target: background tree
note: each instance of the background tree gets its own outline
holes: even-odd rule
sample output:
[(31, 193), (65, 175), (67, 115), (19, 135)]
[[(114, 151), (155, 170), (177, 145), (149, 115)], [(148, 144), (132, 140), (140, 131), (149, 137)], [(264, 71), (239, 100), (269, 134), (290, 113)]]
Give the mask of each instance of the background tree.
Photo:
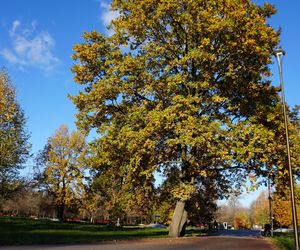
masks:
[(112, 134), (109, 134), (101, 139), (101, 146), (96, 139), (91, 145), (91, 154), (88, 165), (92, 168), (91, 174), (93, 190), (98, 192), (101, 197), (101, 201), (104, 209), (108, 212), (111, 220), (115, 221), (119, 218), (125, 220), (126, 214), (131, 215), (138, 215), (143, 217), (147, 217), (151, 213), (153, 197), (154, 197), (154, 178), (151, 172), (140, 173), (143, 164), (147, 165), (147, 159), (140, 159), (140, 166), (136, 166), (136, 170), (126, 167), (133, 162), (131, 162), (130, 155), (126, 149), (127, 142), (122, 139), (122, 135), (112, 131)]
[[(271, 5), (258, 6), (249, 0), (200, 1), (178, 0), (158, 1), (113, 0), (111, 7), (121, 15), (111, 23), (115, 33), (110, 37), (106, 37), (96, 32), (84, 33), (84, 43), (75, 45), (73, 59), (77, 62), (72, 69), (77, 83), (84, 85), (85, 89), (72, 99), (78, 110), (78, 126), (88, 131), (96, 127), (99, 137), (92, 145), (97, 156), (94, 165), (102, 175), (110, 174), (120, 179), (121, 191), (128, 190), (132, 197), (139, 197), (146, 201), (152, 191), (154, 170), (159, 170), (166, 174), (173, 168), (177, 168), (176, 181), (171, 193), (177, 201), (170, 229), (170, 236), (180, 235), (188, 217), (188, 202), (196, 191), (198, 185), (210, 183), (216, 187), (218, 195), (225, 196), (229, 185), (234, 184), (237, 189), (251, 172), (261, 175), (265, 175), (270, 152), (274, 153), (269, 145), (273, 145), (274, 133), (267, 122), (267, 116), (275, 110), (279, 100), (276, 88), (272, 87), (267, 79), (270, 75), (269, 66), (274, 48), (278, 43), (278, 34), (266, 23), (266, 19), (276, 12)], [(137, 193), (141, 189), (145, 193)]]
[(8, 74), (5, 70), (0, 70), (0, 142), (0, 198), (5, 199), (9, 197), (15, 189), (19, 186), (20, 182), (18, 181), (19, 177), (19, 171), (23, 166), (29, 156), (31, 146), (28, 141), (29, 139), (29, 135), (25, 127), (26, 120), (22, 109), (17, 101), (15, 90), (10, 81)]
[(270, 223), (270, 219), (269, 202), (268, 195), (267, 191), (262, 191), (257, 198), (251, 205), (251, 215), (254, 224), (262, 226), (265, 224)]
[(39, 193), (35, 192), (30, 188), (25, 188), (23, 187), (13, 194), (11, 198), (2, 203), (2, 210), (6, 215), (15, 216), (20, 216), (27, 217), (32, 216), (36, 217), (39, 215), (40, 209), (39, 209), (41, 202), (41, 198)]
[(234, 217), (234, 224), (233, 224), (235, 229), (250, 229), (251, 227), (251, 222), (249, 216), (249, 212), (248, 210), (244, 208), (240, 208), (236, 213)]
[[(277, 105), (273, 113), (268, 114), (266, 118), (265, 124), (268, 124), (268, 126), (273, 135), (272, 136), (273, 139), (267, 144), (269, 153), (269, 160), (265, 162), (267, 163), (266, 170), (271, 181), (271, 184), (275, 184), (277, 192), (281, 192), (280, 189), (283, 193), (289, 186), (289, 174), (287, 158), (286, 145), (285, 129), (284, 124), (281, 105)], [(289, 128), (289, 140), (290, 146), (291, 160), (293, 171), (295, 178), (299, 180), (300, 174), (300, 132), (299, 111), (299, 107), (296, 105), (295, 107), (291, 108), (287, 106), (287, 110), (289, 119), (288, 130)], [(265, 180), (265, 184), (267, 183)]]
[(79, 208), (80, 215), (84, 218), (87, 218), (91, 223), (95, 223), (96, 221), (96, 216), (100, 213), (98, 212), (103, 211), (102, 204), (101, 196), (97, 193), (95, 192), (91, 189), (86, 188), (84, 192), (83, 198), (82, 198), (80, 207)]
[[(292, 224), (291, 205), (291, 199), (289, 189), (289, 173), (287, 161), (286, 144), (285, 146), (286, 141), (282, 113), (276, 112), (269, 115), (268, 120), (280, 129), (275, 133), (276, 137), (273, 144), (273, 150), (275, 154), (270, 155), (270, 159), (272, 159), (273, 165), (269, 168), (276, 190), (272, 198), (273, 200), (273, 210), (276, 223), (280, 226), (288, 226)], [(288, 109), (289, 127), (288, 125), (289, 133), (289, 138), (291, 157), (291, 161), (295, 180), (299, 180), (300, 174), (300, 130), (299, 107), (297, 104), (295, 107), (291, 108), (287, 107)], [(295, 191), (296, 201), (299, 197), (297, 198), (299, 191)], [(299, 213), (299, 209), (297, 205), (297, 214)], [(296, 185), (295, 190), (299, 189)], [(281, 109), (278, 106), (277, 109)]]
[[(273, 212), (275, 223), (280, 227), (288, 227), (292, 225), (292, 211), (290, 197), (290, 193), (288, 187), (284, 188), (280, 187), (282, 188), (278, 188), (272, 197), (273, 205)], [(299, 186), (296, 186), (295, 189), (296, 205), (297, 211), (297, 215), (298, 225), (300, 222), (300, 190)]]
[(234, 228), (234, 217), (235, 219), (237, 213), (242, 209), (242, 206), (239, 201), (240, 196), (240, 192), (239, 192), (236, 190), (230, 190), (230, 192), (229, 196), (227, 200), (224, 204), (218, 206), (215, 216), (216, 221), (220, 223), (227, 222), (228, 226), (233, 226)]
[(153, 216), (153, 221), (159, 223), (166, 225), (169, 225), (171, 222), (172, 217), (174, 208), (173, 207), (172, 202), (171, 204), (169, 200), (165, 200), (157, 199), (157, 201), (158, 202), (154, 203)]
[(70, 207), (78, 204), (83, 195), (84, 187), (84, 172), (86, 167), (85, 158), (87, 154), (87, 150), (85, 138), (82, 134), (76, 131), (69, 133), (68, 126), (62, 125), (55, 133), (52, 137), (49, 138), (48, 144), (46, 147), (48, 156), (43, 158), (45, 159), (44, 180), (47, 185), (49, 194), (53, 196), (57, 211), (57, 215), (60, 220), (64, 220), (64, 211), (66, 207)]

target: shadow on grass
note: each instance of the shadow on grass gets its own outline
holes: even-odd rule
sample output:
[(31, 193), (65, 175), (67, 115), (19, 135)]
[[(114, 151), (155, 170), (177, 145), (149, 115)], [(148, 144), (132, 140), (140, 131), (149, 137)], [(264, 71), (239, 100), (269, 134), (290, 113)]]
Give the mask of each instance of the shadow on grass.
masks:
[(220, 236), (239, 237), (254, 237), (256, 238), (261, 236), (260, 231), (256, 230), (235, 230), (227, 229), (229, 230), (221, 229), (192, 229), (187, 231), (188, 234), (199, 237), (216, 236)]
[(128, 229), (116, 228), (109, 226), (75, 223), (62, 223), (45, 220), (36, 220), (30, 219), (1, 217), (0, 220), (0, 245), (21, 245), (42, 244), (89, 243), (93, 243), (102, 241), (147, 238), (154, 238), (167, 236), (167, 230), (165, 229), (150, 228), (134, 229)]

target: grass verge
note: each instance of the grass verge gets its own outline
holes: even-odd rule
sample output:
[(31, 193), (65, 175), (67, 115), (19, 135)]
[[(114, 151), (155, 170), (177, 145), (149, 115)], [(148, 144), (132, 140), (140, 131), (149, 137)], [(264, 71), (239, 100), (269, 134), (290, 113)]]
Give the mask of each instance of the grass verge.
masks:
[(124, 229), (107, 226), (79, 223), (63, 223), (46, 220), (37, 220), (24, 218), (4, 217), (0, 217), (0, 245), (23, 245), (46, 244), (60, 244), (93, 243), (102, 241), (132, 239), (166, 237), (167, 235), (167, 229), (154, 228)]
[(273, 243), (278, 249), (283, 250), (295, 250), (294, 242), (294, 238), (293, 235), (289, 234), (277, 234), (279, 235), (274, 235), (274, 237), (270, 238)]

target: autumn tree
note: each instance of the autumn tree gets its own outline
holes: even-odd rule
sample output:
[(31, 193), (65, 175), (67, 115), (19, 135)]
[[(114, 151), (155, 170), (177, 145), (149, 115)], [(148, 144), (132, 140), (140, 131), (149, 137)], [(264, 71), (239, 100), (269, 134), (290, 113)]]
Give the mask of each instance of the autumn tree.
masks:
[[(292, 210), (290, 197), (290, 193), (288, 187), (283, 188), (281, 187), (282, 188), (278, 188), (272, 197), (273, 211), (274, 219), (276, 224), (281, 227), (288, 227), (292, 225)], [(296, 185), (295, 190), (296, 206), (298, 225), (300, 222), (300, 187)]]
[[(39, 212), (40, 212), (41, 198), (41, 194), (35, 191), (26, 181), (22, 181), (22, 182), (17, 191), (16, 189), (10, 198), (2, 202), (1, 209), (4, 214), (16, 216), (22, 216), (26, 217), (33, 216), (38, 216)], [(24, 185), (27, 184), (26, 186)]]
[(256, 199), (251, 205), (251, 216), (253, 220), (253, 223), (259, 225), (263, 226), (265, 224), (270, 223), (270, 217), (269, 198), (268, 194), (266, 191), (262, 191)]
[(26, 121), (24, 113), (19, 104), (16, 97), (16, 92), (11, 82), (7, 72), (4, 70), (0, 70), (0, 142), (0, 198), (8, 198), (13, 191), (19, 186), (18, 175), (24, 164), (28, 158), (30, 153), (29, 135), (26, 129)]
[(230, 190), (229, 195), (225, 203), (223, 203), (219, 205), (215, 214), (215, 220), (220, 223), (227, 222), (229, 226), (234, 226), (235, 221), (234, 220), (236, 216), (237, 213), (242, 209), (243, 209), (241, 204), (240, 203), (239, 198), (240, 200), (240, 192), (237, 190)]
[(111, 7), (120, 14), (112, 23), (113, 35), (108, 38), (95, 31), (83, 34), (84, 42), (74, 46), (73, 58), (76, 62), (72, 68), (75, 75), (74, 80), (85, 87), (78, 95), (71, 98), (78, 110), (76, 124), (87, 132), (95, 128), (100, 136), (92, 144), (94, 159), (93, 165), (100, 175), (115, 181), (119, 191), (129, 195), (128, 203), (132, 198), (137, 199), (138, 205), (148, 201), (153, 189), (153, 173), (158, 170), (165, 174), (175, 169), (176, 177), (171, 193), (177, 202), (169, 232), (170, 236), (179, 236), (182, 232), (188, 216), (188, 202), (196, 191), (197, 185), (205, 187), (204, 183), (210, 183), (217, 195), (225, 196), (229, 187), (238, 188), (251, 171), (257, 175), (265, 175), (268, 166), (272, 166), (270, 154), (276, 154), (273, 145), (275, 134), (270, 128), (274, 124), (266, 118), (280, 106), (276, 88), (271, 86), (268, 76), (273, 50), (278, 44), (278, 34), (265, 21), (276, 12), (272, 5), (259, 6), (249, 0), (196, 0), (141, 1), (129, 0), (114, 0)]
[(69, 133), (68, 127), (62, 124), (56, 131), (54, 135), (49, 138), (48, 143), (46, 147), (47, 157), (44, 157), (45, 161), (44, 163), (45, 168), (43, 173), (45, 185), (47, 188), (47, 192), (54, 197), (54, 201), (57, 209), (57, 215), (60, 220), (64, 220), (64, 212), (65, 208), (77, 205), (83, 195), (84, 187), (84, 171), (86, 167), (85, 159), (87, 152), (85, 138), (81, 133), (76, 131)]
[(248, 210), (244, 208), (240, 208), (236, 213), (234, 217), (234, 224), (233, 224), (235, 229), (250, 229), (251, 227), (251, 222), (249, 216), (249, 212)]
[(84, 194), (82, 198), (80, 208), (79, 206), (79, 211), (81, 216), (88, 219), (91, 223), (95, 223), (97, 215), (97, 213), (98, 215), (100, 210), (103, 210), (101, 204), (102, 206), (102, 202), (101, 197), (98, 193), (96, 193), (89, 189), (85, 189)]
[[(274, 142), (276, 150), (276, 154), (271, 157), (273, 161), (273, 166), (270, 170), (271, 176), (275, 185), (275, 192), (272, 198), (273, 210), (275, 221), (279, 226), (288, 226), (292, 224), (292, 215), (290, 189), (289, 187), (290, 183), (288, 166), (287, 161), (286, 142), (285, 133), (283, 132), (284, 128), (283, 118), (274, 113), (268, 117), (270, 117), (269, 121), (274, 119), (273, 123), (281, 130), (275, 134), (277, 139)], [(288, 124), (291, 159), (292, 170), (296, 181), (299, 180), (300, 174), (300, 129), (299, 106), (295, 105), (293, 108), (287, 107), (289, 124)], [(299, 188), (296, 184), (295, 188), (295, 192), (297, 207), (297, 217), (299, 221), (300, 212), (299, 201)]]
[[(272, 135), (272, 139), (268, 145), (268, 154), (269, 160), (265, 162), (268, 163), (267, 169), (268, 173), (268, 178), (271, 182), (271, 185), (276, 185), (276, 192), (285, 192), (289, 185), (289, 175), (286, 144), (285, 127), (282, 113), (282, 109), (281, 105), (277, 105), (273, 112), (268, 114), (266, 118), (265, 124), (268, 124), (269, 130)], [(288, 121), (289, 139), (291, 158), (291, 163), (293, 171), (295, 178), (299, 180), (300, 174), (300, 135), (299, 106), (291, 107), (287, 105)], [(265, 181), (265, 185), (268, 183)]]

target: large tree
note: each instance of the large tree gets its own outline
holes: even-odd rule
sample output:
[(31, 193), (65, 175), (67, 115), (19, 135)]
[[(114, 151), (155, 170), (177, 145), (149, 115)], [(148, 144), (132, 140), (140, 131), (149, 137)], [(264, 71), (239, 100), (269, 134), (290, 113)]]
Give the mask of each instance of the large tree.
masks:
[(29, 156), (31, 147), (28, 141), (30, 136), (26, 130), (26, 121), (24, 113), (19, 104), (16, 97), (16, 92), (11, 82), (7, 72), (4, 70), (0, 70), (0, 198), (8, 198), (13, 191), (19, 186), (20, 182), (18, 181), (19, 177), (19, 171), (23, 166)]
[(265, 174), (270, 158), (268, 154), (276, 154), (269, 147), (273, 145), (274, 132), (268, 129), (271, 125), (267, 122), (267, 115), (275, 111), (279, 100), (276, 89), (267, 79), (270, 75), (269, 66), (274, 48), (278, 43), (278, 34), (265, 21), (275, 13), (274, 7), (266, 3), (262, 8), (249, 0), (180, 0), (114, 0), (111, 7), (120, 14), (112, 23), (113, 35), (108, 38), (95, 31), (83, 34), (84, 42), (74, 46), (73, 58), (77, 63), (71, 68), (75, 75), (74, 80), (85, 87), (79, 94), (71, 97), (78, 110), (78, 126), (87, 131), (96, 128), (100, 137), (93, 142), (94, 166), (98, 172), (118, 181), (119, 189), (136, 199), (146, 201), (152, 189), (154, 171), (158, 170), (166, 175), (175, 169), (174, 173), (176, 178), (171, 193), (177, 201), (170, 229), (170, 236), (179, 236), (183, 229), (187, 218), (188, 202), (196, 191), (197, 187), (205, 187), (206, 182), (213, 187), (213, 191), (220, 197), (224, 196), (229, 188), (236, 185), (238, 188), (251, 171), (258, 175)]
[(65, 208), (80, 204), (80, 200), (83, 198), (84, 190), (84, 173), (86, 166), (85, 158), (87, 154), (87, 150), (85, 138), (80, 132), (74, 131), (70, 134), (67, 126), (63, 125), (56, 130), (54, 135), (50, 137), (44, 151), (44, 154), (41, 154), (41, 159), (44, 159), (43, 181), (47, 191), (54, 199), (57, 210), (57, 215), (60, 220), (64, 220), (64, 214)]

